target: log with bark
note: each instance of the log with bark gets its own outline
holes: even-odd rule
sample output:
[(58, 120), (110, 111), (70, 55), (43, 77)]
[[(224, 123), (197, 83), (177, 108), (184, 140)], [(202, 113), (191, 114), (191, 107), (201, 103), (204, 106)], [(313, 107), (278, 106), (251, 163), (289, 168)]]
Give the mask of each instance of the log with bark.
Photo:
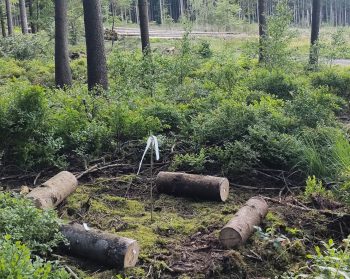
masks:
[(78, 182), (75, 176), (71, 173), (66, 171), (62, 171), (30, 192), (26, 197), (33, 200), (34, 204), (39, 208), (46, 209), (50, 209), (54, 208), (59, 205), (62, 201), (75, 191), (78, 185)]
[(254, 231), (254, 226), (258, 226), (262, 221), (265, 217), (268, 211), (268, 205), (264, 199), (260, 197), (254, 197), (249, 199), (246, 203), (223, 228), (220, 232), (219, 239), (223, 246), (228, 249), (243, 245)]
[(114, 268), (121, 268), (134, 267), (138, 259), (139, 251), (139, 244), (134, 240), (117, 236), (113, 234), (104, 232), (94, 229), (90, 229), (86, 230), (83, 225), (75, 224), (70, 224), (61, 226), (61, 231), (68, 240), (70, 244), (66, 248), (69, 253), (89, 259)]
[(158, 192), (176, 196), (181, 196), (204, 199), (209, 200), (222, 201), (226, 201), (228, 197), (229, 193), (229, 182), (227, 178), (210, 176), (195, 175), (191, 174), (171, 172), (160, 172), (157, 176), (156, 180), (156, 184)]
[[(116, 268), (123, 268), (135, 266), (139, 253), (139, 245), (135, 240), (117, 236), (112, 234), (93, 229), (86, 229), (84, 226), (77, 224), (71, 225), (61, 225), (61, 231), (70, 244), (65, 247), (69, 252), (75, 255), (84, 257), (102, 264)], [(30, 192), (26, 197), (32, 199), (35, 204), (38, 208), (47, 209), (55, 208), (59, 204), (67, 197), (74, 192), (78, 184), (76, 177), (70, 172), (65, 171), (61, 172)]]

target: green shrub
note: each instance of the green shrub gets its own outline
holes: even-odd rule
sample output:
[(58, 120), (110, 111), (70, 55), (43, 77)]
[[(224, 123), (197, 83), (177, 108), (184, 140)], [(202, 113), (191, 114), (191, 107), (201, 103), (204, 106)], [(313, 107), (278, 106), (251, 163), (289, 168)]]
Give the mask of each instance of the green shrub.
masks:
[(330, 69), (328, 69), (321, 72), (313, 75), (311, 81), (313, 86), (317, 88), (320, 87), (327, 87), (331, 92), (347, 99), (350, 97), (350, 73), (349, 69), (343, 70), (341, 70), (334, 68)]
[(62, 148), (62, 142), (60, 138), (54, 138), (52, 130), (48, 124), (48, 108), (43, 88), (36, 86), (27, 86), (23, 88), (17, 88), (19, 92), (14, 92), (7, 96), (8, 100), (0, 101), (6, 105), (2, 108), (3, 114), (3, 118), (0, 122), (0, 148), (4, 153), (4, 161), (8, 164), (12, 163), (25, 168), (29, 168), (35, 166), (41, 166), (46, 164), (59, 166), (63, 163), (56, 154)]
[(19, 66), (17, 62), (12, 59), (4, 58), (0, 58), (0, 80), (1, 78), (0, 84), (4, 82), (6, 78), (7, 79), (18, 78), (25, 74), (25, 70)]
[(304, 193), (304, 196), (309, 199), (310, 198), (314, 195), (318, 195), (323, 197), (326, 198), (331, 198), (333, 197), (331, 192), (330, 191), (325, 189), (322, 183), (322, 181), (317, 180), (315, 176), (310, 177), (310, 175), (306, 181), (306, 185)]
[(175, 105), (165, 104), (153, 104), (143, 110), (143, 114), (145, 118), (150, 117), (158, 118), (161, 124), (161, 127), (163, 131), (171, 131), (176, 133), (180, 130), (182, 122), (183, 121), (182, 116)]
[(260, 153), (252, 148), (249, 142), (241, 141), (236, 141), (234, 142), (229, 142), (224, 144), (223, 147), (211, 147), (207, 152), (207, 168), (209, 171), (220, 172), (229, 177), (232, 177), (232, 175), (237, 174), (244, 173), (250, 170), (259, 164), (259, 157)]
[(265, 92), (286, 100), (288, 99), (292, 99), (293, 97), (299, 90), (302, 86), (297, 78), (293, 75), (289, 75), (280, 70), (275, 70), (269, 71), (264, 69), (254, 71), (252, 76), (247, 79), (244, 83), (251, 90), (256, 90)]
[(54, 64), (52, 63), (47, 62), (43, 63), (44, 62), (38, 59), (31, 59), (33, 60), (25, 61), (21, 61), (20, 64), (25, 71), (25, 74), (22, 75), (27, 78), (33, 85), (38, 85), (50, 87), (55, 85), (54, 72)]
[(262, 42), (262, 49), (264, 57), (265, 58), (264, 63), (269, 69), (278, 68), (286, 68), (291, 66), (293, 54), (290, 47), (291, 40), (295, 37), (295, 33), (290, 30), (289, 26), (292, 20), (292, 12), (288, 4), (288, 0), (282, 0), (277, 3), (275, 10), (273, 14), (267, 18), (267, 35)]
[(299, 269), (300, 270), (292, 274), (284, 274), (281, 278), (326, 278), (343, 279), (350, 278), (350, 255), (349, 251), (350, 237), (343, 239), (344, 245), (336, 247), (335, 243), (331, 239), (327, 242), (322, 242), (322, 248), (316, 245), (315, 250), (316, 254), (308, 254), (307, 257), (309, 261), (308, 265)]
[(305, 126), (315, 128), (319, 125), (326, 125), (332, 126), (336, 125), (336, 118), (335, 116), (336, 112), (340, 111), (344, 103), (343, 100), (336, 96), (323, 89), (313, 90), (306, 89), (300, 91), (295, 96), (292, 101), (287, 102), (286, 106), (286, 110), (288, 114), (292, 117), (296, 119), (299, 127), (303, 127)]
[(0, 39), (0, 55), (5, 56), (11, 57), (20, 60), (27, 60), (36, 58), (41, 56), (45, 56), (52, 52), (47, 35), (44, 33), (35, 34), (21, 35), (17, 34), (16, 36), (10, 36)]
[(86, 59), (82, 58), (80, 59), (72, 60), (70, 63), (70, 65), (72, 73), (72, 77), (74, 81), (83, 82), (85, 82), (87, 78), (87, 73), (86, 68), (87, 70), (87, 64)]
[(18, 197), (13, 197), (5, 193), (0, 193), (0, 235), (11, 234), (11, 240), (14, 242), (19, 241), (25, 244), (32, 251), (37, 253), (44, 254), (53, 251), (51, 250), (64, 240), (63, 236), (60, 232), (60, 222), (55, 212), (50, 210), (44, 211), (36, 208), (30, 200), (16, 196)]
[(56, 266), (56, 265), (49, 262), (45, 262), (37, 257), (33, 261), (31, 258), (30, 250), (24, 245), (17, 241), (14, 243), (12, 238), (7, 234), (4, 238), (0, 238), (0, 278), (4, 278), (39, 279), (69, 279), (70, 275), (63, 269)]
[(171, 170), (176, 171), (176, 170), (181, 171), (194, 172), (199, 173), (205, 171), (206, 155), (204, 149), (201, 149), (199, 153), (200, 154), (179, 154), (175, 155), (175, 156), (170, 167)]
[(198, 49), (197, 51), (200, 56), (204, 58), (210, 58), (212, 55), (212, 51), (210, 47), (210, 43), (207, 41), (202, 41), (200, 45), (199, 44)]

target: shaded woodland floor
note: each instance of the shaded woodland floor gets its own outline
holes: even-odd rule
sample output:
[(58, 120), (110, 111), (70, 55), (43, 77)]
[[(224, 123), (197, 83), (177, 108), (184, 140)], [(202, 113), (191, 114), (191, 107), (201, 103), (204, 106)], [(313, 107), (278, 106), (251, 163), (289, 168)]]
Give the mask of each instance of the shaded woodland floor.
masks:
[[(349, 216), (341, 217), (335, 215), (337, 210), (343, 213), (348, 212), (343, 206), (315, 199), (313, 204), (302, 203), (298, 191), (284, 188), (273, 191), (240, 189), (232, 185), (229, 200), (224, 203), (210, 202), (155, 194), (153, 220), (151, 222), (150, 203), (150, 178), (144, 176), (138, 177), (132, 174), (125, 174), (120, 176), (86, 177), (76, 193), (70, 196), (64, 205), (59, 208), (59, 214), (63, 219), (81, 223), (85, 222), (90, 226), (135, 239), (139, 242), (141, 249), (140, 259), (136, 268), (125, 271), (124, 278), (272, 278), (280, 275), (287, 271), (296, 270), (305, 265), (306, 255), (314, 253), (314, 246), (322, 240), (330, 238), (340, 241), (350, 233)], [(248, 240), (247, 244), (236, 250), (224, 250), (218, 240), (219, 231), (241, 206), (251, 197), (257, 195), (266, 195), (277, 201), (269, 202), (270, 210), (260, 229)], [(90, 262), (64, 256), (59, 259), (67, 264), (82, 278), (112, 278), (117, 270), (107, 270)], [(334, 210), (334, 215), (323, 214), (321, 210), (330, 209)], [(313, 206), (315, 210), (307, 210)]]

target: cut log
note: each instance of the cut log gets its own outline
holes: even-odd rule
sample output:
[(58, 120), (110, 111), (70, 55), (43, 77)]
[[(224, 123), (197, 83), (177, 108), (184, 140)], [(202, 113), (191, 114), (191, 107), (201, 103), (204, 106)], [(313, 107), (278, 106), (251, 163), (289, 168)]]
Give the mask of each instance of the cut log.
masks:
[(30, 192), (26, 197), (32, 199), (35, 205), (39, 208), (46, 209), (50, 209), (54, 208), (58, 205), (67, 197), (73, 192), (75, 191), (78, 185), (78, 182), (76, 178), (72, 173), (65, 171), (59, 173), (41, 185)]
[(206, 200), (225, 201), (227, 200), (229, 193), (229, 182), (227, 178), (210, 176), (195, 175), (191, 174), (171, 172), (160, 172), (157, 176), (156, 180), (156, 184), (158, 192), (176, 196), (181, 196), (204, 199)]
[(223, 228), (220, 232), (219, 239), (223, 246), (228, 249), (243, 245), (254, 231), (254, 226), (258, 226), (262, 221), (265, 217), (268, 211), (268, 205), (264, 199), (259, 197), (254, 197), (249, 199), (246, 203)]
[(68, 240), (70, 244), (67, 248), (68, 251), (74, 255), (80, 256), (114, 268), (121, 268), (134, 267), (138, 259), (139, 251), (139, 246), (137, 241), (130, 239), (114, 235), (114, 234), (102, 232), (98, 230), (92, 229), (86, 230), (82, 225), (75, 224), (61, 226), (61, 231)]

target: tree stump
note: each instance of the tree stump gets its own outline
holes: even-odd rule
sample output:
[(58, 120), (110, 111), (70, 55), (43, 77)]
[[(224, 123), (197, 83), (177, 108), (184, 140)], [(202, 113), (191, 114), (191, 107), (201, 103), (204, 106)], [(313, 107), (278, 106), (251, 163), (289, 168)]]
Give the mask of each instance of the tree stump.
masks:
[(243, 245), (254, 231), (254, 226), (258, 226), (262, 221), (265, 217), (268, 211), (268, 205), (264, 199), (259, 197), (254, 197), (249, 199), (246, 203), (223, 228), (220, 232), (219, 239), (223, 246), (228, 249)]
[(120, 237), (110, 233), (106, 233), (95, 229), (86, 230), (82, 225), (76, 224), (64, 225), (61, 227), (61, 231), (68, 240), (70, 244), (65, 248), (72, 254), (86, 258), (114, 268), (121, 268), (134, 267), (138, 259), (139, 251), (139, 246), (136, 240)]
[(226, 201), (228, 197), (229, 193), (229, 182), (227, 178), (210, 176), (195, 175), (191, 174), (171, 172), (160, 172), (156, 179), (156, 184), (158, 192), (176, 196), (182, 196), (201, 199), (219, 201)]
[(75, 176), (71, 173), (66, 171), (62, 171), (38, 187), (32, 190), (26, 197), (32, 199), (34, 203), (38, 208), (47, 209), (53, 209), (58, 205), (73, 192), (75, 191), (78, 185), (78, 182)]

